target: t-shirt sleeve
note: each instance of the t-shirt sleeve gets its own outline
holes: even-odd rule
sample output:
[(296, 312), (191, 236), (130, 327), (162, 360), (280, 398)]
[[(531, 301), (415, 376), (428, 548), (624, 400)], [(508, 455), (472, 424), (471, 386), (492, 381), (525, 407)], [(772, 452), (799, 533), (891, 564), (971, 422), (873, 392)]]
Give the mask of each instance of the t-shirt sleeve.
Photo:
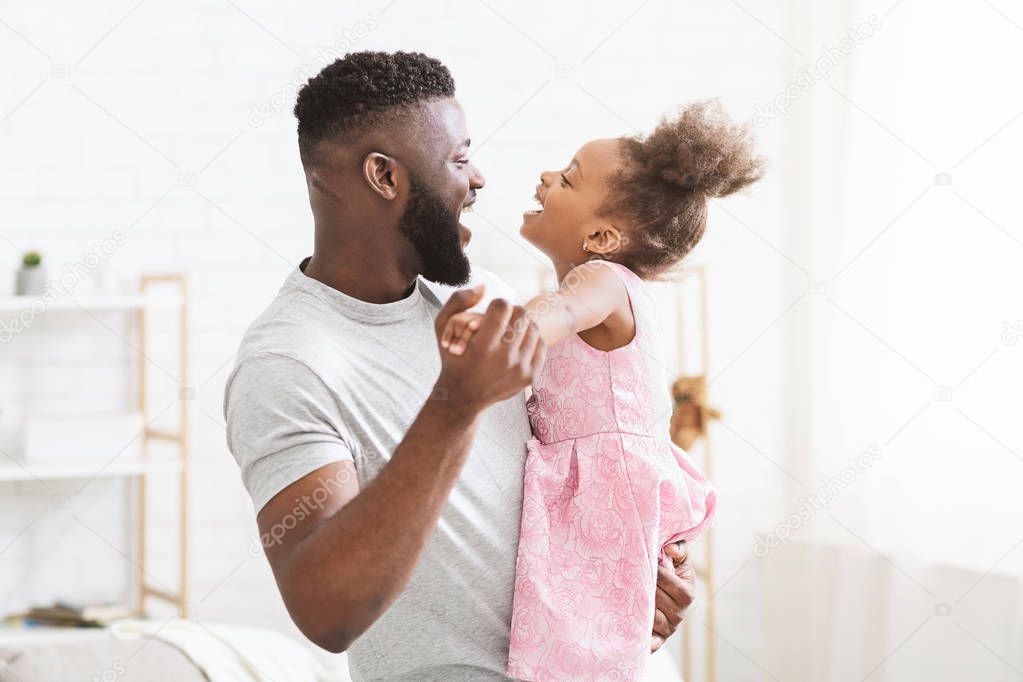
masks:
[(517, 293), (500, 278), (489, 271), (473, 265), (471, 285), (483, 283), (486, 287), (483, 300), (472, 309), (482, 313), (492, 299), (499, 298), (504, 298), (514, 305), (521, 304), (520, 298)]
[(266, 353), (245, 357), (232, 374), (225, 389), (224, 410), (227, 428), (227, 445), (240, 467), (242, 479), (257, 512), (280, 491), (304, 476), (325, 465), (344, 460), (353, 461), (353, 441), (345, 429), (335, 397), (320, 377), (300, 361), (285, 356)]

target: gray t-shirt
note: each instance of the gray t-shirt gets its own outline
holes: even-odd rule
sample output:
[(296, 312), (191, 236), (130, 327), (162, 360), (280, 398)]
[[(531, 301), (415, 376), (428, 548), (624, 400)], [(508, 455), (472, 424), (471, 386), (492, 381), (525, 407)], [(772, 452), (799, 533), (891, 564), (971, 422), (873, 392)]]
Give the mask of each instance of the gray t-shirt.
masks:
[[(354, 299), (294, 270), (273, 302), (246, 332), (224, 394), (228, 446), (240, 466), (242, 478), (257, 511), (286, 486), (318, 468), (339, 460), (353, 460), (361, 487), (374, 478), (389, 459), (429, 395), (441, 367), (432, 320), (453, 289), (420, 280), (408, 298), (389, 304), (372, 304)], [(419, 680), (505, 680), (525, 454), (530, 431), (522, 396), (493, 405), (484, 414), (472, 450), (407, 588), (390, 607), (348, 650), (353, 679)], [(486, 283), (486, 299), (510, 296), (509, 289), (493, 276), (474, 267), (472, 283)]]

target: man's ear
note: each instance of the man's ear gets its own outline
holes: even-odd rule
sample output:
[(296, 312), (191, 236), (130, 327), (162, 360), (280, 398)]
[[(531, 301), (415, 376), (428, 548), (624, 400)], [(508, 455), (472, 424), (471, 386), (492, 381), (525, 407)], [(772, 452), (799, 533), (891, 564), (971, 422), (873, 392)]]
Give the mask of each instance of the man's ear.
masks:
[(396, 159), (378, 152), (372, 152), (365, 157), (362, 168), (364, 178), (371, 189), (386, 200), (394, 200), (398, 195), (398, 184), (404, 180), (404, 173)]
[(586, 236), (583, 245), (584, 250), (588, 252), (603, 255), (613, 253), (621, 248), (623, 243), (623, 234), (613, 225), (607, 224), (592, 232)]

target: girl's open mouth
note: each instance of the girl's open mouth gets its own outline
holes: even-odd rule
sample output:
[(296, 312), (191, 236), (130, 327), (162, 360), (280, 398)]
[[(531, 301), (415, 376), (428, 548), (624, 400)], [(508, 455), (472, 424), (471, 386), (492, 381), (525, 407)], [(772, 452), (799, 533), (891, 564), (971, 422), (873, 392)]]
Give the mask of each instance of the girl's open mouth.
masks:
[(523, 215), (537, 215), (543, 212), (543, 205), (539, 198), (538, 194), (534, 194), (533, 199), (538, 205), (539, 203), (539, 208), (525, 211)]

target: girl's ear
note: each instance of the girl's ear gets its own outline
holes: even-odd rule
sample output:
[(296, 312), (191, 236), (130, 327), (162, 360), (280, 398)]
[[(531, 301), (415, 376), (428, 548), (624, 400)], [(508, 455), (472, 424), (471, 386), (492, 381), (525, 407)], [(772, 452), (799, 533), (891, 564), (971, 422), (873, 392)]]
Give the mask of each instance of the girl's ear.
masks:
[(623, 241), (623, 235), (617, 228), (609, 224), (587, 235), (583, 243), (583, 250), (592, 253), (603, 255), (614, 253), (621, 248)]
[(382, 153), (372, 152), (365, 157), (362, 168), (364, 178), (371, 189), (386, 200), (394, 200), (398, 195), (398, 185), (403, 175), (403, 170), (397, 160)]

